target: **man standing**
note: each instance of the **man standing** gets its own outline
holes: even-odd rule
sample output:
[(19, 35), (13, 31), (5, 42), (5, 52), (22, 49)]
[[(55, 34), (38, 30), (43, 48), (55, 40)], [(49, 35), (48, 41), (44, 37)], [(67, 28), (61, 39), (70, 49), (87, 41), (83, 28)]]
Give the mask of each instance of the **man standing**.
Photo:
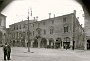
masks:
[(10, 44), (8, 44), (7, 47), (7, 59), (10, 60), (12, 60), (10, 58), (11, 48)]
[(7, 43), (5, 43), (5, 45), (3, 47), (4, 56), (4, 60), (6, 60), (7, 52)]

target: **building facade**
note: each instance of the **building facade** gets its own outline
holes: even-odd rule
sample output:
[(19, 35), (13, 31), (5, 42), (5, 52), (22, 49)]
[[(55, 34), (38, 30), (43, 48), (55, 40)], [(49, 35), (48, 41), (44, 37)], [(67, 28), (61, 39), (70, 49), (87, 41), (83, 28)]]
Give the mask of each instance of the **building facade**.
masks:
[(4, 44), (6, 41), (6, 16), (0, 13), (0, 45)]
[(61, 16), (56, 17), (43, 20), (39, 21), (32, 20), (28, 20), (30, 21), (29, 24), (29, 32), (27, 32), (28, 28), (28, 24), (27, 21), (24, 21), (10, 25), (10, 30), (11, 30), (9, 35), (11, 35), (10, 38), (13, 46), (27, 46), (28, 40), (28, 36), (26, 35), (29, 35), (30, 46), (34, 48), (47, 48), (45, 47), (50, 48), (65, 48), (67, 47), (69, 49), (73, 47), (77, 49), (84, 49), (84, 30), (80, 24), (77, 18), (76, 17), (75, 13), (72, 13), (68, 14)]
[(90, 50), (90, 15), (87, 11), (86, 8), (83, 8), (85, 16), (84, 17), (84, 24), (85, 36), (86, 40), (85, 38), (85, 48), (86, 50)]

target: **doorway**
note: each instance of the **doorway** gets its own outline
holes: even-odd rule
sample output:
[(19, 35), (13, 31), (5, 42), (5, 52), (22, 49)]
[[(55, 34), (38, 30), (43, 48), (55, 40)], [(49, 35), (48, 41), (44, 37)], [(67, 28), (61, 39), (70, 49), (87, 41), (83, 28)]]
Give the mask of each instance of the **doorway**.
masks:
[(87, 40), (87, 50), (90, 50), (90, 40)]

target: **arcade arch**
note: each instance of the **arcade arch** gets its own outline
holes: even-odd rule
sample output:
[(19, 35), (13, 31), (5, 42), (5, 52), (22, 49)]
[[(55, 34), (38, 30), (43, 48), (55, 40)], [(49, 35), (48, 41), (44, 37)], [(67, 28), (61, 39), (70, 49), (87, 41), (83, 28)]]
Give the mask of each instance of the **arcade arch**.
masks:
[(2, 44), (2, 32), (0, 30), (0, 44)]
[(13, 46), (15, 46), (15, 40), (13, 40)]
[(23, 38), (22, 37), (21, 42), (22, 47), (25, 47), (25, 38)]
[(87, 50), (90, 50), (90, 40), (87, 40)]
[(69, 37), (65, 37), (63, 43), (63, 47), (66, 48), (66, 45), (68, 50), (70, 47), (70, 38)]
[(49, 40), (49, 45), (50, 47), (54, 47), (54, 40), (55, 39), (51, 38)]
[(61, 38), (58, 37), (56, 40), (55, 45), (56, 48), (61, 48), (62, 44), (62, 42)]
[(34, 39), (33, 46), (35, 48), (39, 47), (38, 46), (38, 40), (36, 39)]
[(47, 42), (46, 38), (42, 38), (41, 41), (40, 46), (42, 47), (40, 48), (45, 48), (47, 46)]

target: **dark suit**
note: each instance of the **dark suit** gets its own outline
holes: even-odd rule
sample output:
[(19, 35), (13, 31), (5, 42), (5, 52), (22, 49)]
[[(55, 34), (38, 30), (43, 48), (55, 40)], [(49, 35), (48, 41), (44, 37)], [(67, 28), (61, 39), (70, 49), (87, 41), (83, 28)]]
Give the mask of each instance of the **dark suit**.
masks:
[(10, 60), (10, 57), (11, 49), (10, 45), (7, 45), (7, 59)]
[(4, 60), (6, 60), (7, 52), (7, 45), (4, 45), (3, 48), (4, 56)]

